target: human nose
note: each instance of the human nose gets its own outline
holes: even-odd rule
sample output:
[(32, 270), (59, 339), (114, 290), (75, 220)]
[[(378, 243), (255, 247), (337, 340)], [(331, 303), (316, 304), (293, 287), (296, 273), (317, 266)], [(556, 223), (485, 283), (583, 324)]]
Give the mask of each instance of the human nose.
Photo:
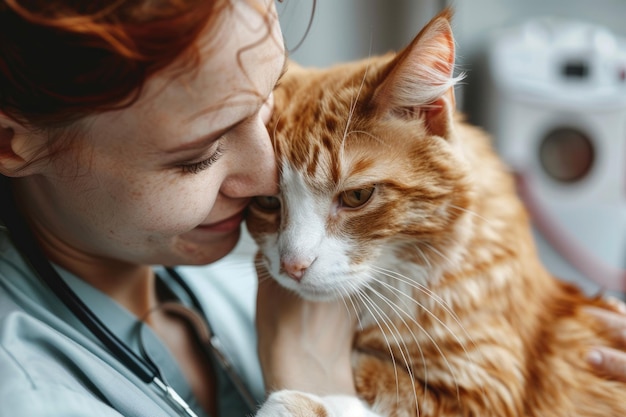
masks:
[(270, 137), (263, 121), (264, 114), (259, 114), (241, 134), (241, 140), (233, 141), (238, 145), (233, 149), (236, 159), (233, 171), (222, 185), (222, 193), (232, 197), (248, 197), (260, 195), (274, 195), (278, 193), (277, 173), (274, 152)]

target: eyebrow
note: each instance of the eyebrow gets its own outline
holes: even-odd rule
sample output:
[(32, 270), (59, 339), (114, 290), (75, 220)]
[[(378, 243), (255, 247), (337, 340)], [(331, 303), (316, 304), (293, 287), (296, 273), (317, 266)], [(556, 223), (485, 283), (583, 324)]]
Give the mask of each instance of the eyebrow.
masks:
[(193, 140), (180, 145), (174, 148), (164, 150), (164, 152), (168, 154), (172, 154), (187, 150), (198, 149), (205, 147), (217, 140), (230, 130), (234, 129), (247, 120), (248, 119), (243, 119), (219, 130), (208, 135), (193, 139)]
[[(164, 150), (165, 153), (170, 154), (177, 153), (182, 151), (202, 148), (217, 140), (226, 133), (231, 130), (234, 129), (247, 120), (247, 117), (208, 135), (197, 138), (171, 149)], [(275, 88), (286, 73), (288, 66), (287, 52), (285, 52), (283, 64), (280, 74), (273, 88)]]

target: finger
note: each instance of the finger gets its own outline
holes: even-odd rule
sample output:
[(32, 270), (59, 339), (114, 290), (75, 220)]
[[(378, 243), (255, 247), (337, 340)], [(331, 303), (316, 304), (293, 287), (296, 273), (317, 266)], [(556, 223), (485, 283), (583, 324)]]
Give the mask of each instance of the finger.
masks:
[(607, 334), (614, 342), (626, 347), (626, 316), (613, 312), (613, 311), (595, 307), (586, 307), (585, 312), (596, 319), (598, 323), (607, 333)]
[(267, 274), (267, 271), (265, 267), (263, 256), (261, 252), (262, 251), (257, 251), (254, 258), (254, 265), (258, 276), (261, 277), (261, 275), (263, 275)]
[(599, 372), (610, 377), (620, 381), (626, 382), (626, 353), (613, 349), (602, 347), (598, 347), (593, 349), (588, 353), (587, 358), (588, 362)]
[(616, 297), (611, 296), (607, 296), (604, 300), (608, 303), (610, 308), (617, 313), (624, 315), (626, 315), (626, 303)]

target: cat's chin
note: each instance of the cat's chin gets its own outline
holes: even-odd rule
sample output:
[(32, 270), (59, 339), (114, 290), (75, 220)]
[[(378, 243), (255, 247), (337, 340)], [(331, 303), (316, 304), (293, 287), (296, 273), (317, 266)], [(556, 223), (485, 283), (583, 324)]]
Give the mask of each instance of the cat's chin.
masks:
[(326, 288), (322, 288), (305, 283), (296, 282), (288, 278), (283, 278), (281, 279), (277, 279), (280, 285), (294, 292), (302, 298), (309, 301), (324, 302), (333, 301), (342, 298), (342, 295), (335, 290)]

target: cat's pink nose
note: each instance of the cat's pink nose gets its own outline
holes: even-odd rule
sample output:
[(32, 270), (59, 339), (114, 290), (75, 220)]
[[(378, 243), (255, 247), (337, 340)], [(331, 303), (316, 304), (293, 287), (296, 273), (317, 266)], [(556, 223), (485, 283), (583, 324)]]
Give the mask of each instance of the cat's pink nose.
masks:
[(310, 262), (305, 261), (301, 260), (287, 261), (283, 260), (281, 263), (282, 270), (290, 277), (299, 283), (307, 269), (310, 265)]

